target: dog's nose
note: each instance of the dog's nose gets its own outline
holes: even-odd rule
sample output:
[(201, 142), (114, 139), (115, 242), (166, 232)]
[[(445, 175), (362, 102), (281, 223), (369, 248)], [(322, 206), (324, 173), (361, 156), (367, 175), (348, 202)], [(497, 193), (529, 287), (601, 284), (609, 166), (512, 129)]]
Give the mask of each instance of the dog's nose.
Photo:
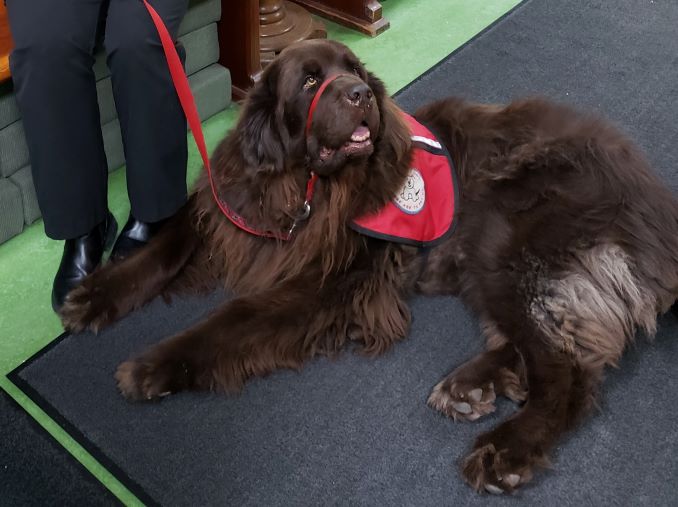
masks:
[(351, 104), (358, 107), (371, 100), (373, 95), (371, 90), (367, 84), (361, 82), (356, 84), (349, 88), (349, 89), (346, 93), (348, 99)]

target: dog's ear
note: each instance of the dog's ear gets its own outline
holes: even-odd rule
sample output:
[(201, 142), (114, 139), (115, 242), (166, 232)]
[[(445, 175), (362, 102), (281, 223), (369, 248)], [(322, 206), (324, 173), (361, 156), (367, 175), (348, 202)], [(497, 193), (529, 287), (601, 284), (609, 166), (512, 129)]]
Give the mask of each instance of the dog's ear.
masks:
[(257, 172), (261, 171), (266, 172), (280, 171), (284, 168), (285, 148), (278, 118), (279, 111), (278, 104), (278, 87), (279, 65), (275, 59), (265, 70), (259, 82), (254, 85), (247, 98), (242, 115), (238, 124), (239, 143), (246, 166)]

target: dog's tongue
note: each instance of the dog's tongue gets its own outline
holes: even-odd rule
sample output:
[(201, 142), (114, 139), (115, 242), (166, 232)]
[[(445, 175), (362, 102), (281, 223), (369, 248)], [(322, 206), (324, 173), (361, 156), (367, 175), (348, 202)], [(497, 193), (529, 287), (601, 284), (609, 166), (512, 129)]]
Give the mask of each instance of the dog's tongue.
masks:
[(351, 135), (351, 141), (358, 142), (363, 141), (370, 137), (370, 132), (367, 126), (359, 125)]

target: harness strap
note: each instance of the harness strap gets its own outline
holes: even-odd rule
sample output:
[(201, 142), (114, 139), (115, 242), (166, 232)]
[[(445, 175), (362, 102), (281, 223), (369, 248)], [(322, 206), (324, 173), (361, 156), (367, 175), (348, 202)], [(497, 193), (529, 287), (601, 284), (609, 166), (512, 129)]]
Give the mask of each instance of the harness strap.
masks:
[(313, 115), (321, 97), (324, 92), (331, 82), (346, 74), (337, 74), (331, 76), (324, 80), (318, 89), (309, 107), (307, 118), (305, 133), (306, 137), (309, 137), (312, 125)]

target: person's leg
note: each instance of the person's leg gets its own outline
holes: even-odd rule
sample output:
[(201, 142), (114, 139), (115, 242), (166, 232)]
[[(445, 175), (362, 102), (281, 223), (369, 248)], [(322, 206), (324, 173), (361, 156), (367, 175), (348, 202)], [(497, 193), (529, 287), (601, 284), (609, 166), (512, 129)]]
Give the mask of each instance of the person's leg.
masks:
[(94, 74), (92, 68), (94, 61), (93, 53), (101, 11), (105, 6), (104, 0), (8, 0), (7, 7), (15, 48), (10, 57), (10, 64), (16, 97), (21, 111), (30, 157), (34, 183), (47, 235), (54, 239), (65, 239), (63, 254), (52, 287), (52, 307), (59, 312), (68, 293), (99, 265), (105, 248), (112, 243), (116, 228), (115, 220), (107, 210), (107, 167), (101, 130)]
[[(111, 0), (107, 16), (104, 42), (112, 75), (114, 96), (121, 127), (127, 166), (127, 181), (131, 207), (131, 215), (140, 221), (148, 223), (158, 222), (174, 214), (186, 201), (187, 130), (185, 118), (172, 83), (157, 32), (141, 0)], [(172, 35), (176, 36), (179, 24), (187, 9), (188, 0), (151, 0), (151, 3), (163, 19)]]
[(33, 178), (46, 232), (52, 239), (71, 239), (87, 233), (106, 218), (107, 167), (99, 119), (93, 64), (93, 50), (102, 0), (8, 0), (7, 5), (10, 24), (15, 47), (9, 59), (16, 97), (21, 111), (30, 156)]

